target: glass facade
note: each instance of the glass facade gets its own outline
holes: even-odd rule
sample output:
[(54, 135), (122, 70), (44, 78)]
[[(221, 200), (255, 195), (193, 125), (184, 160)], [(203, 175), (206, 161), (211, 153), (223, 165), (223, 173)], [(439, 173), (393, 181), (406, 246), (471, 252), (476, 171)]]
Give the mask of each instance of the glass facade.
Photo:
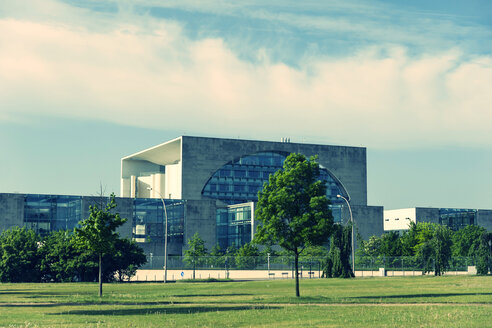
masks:
[(226, 249), (228, 247), (233, 245), (239, 247), (251, 241), (252, 223), (252, 213), (253, 203), (246, 204), (240, 204), (226, 208), (221, 208), (217, 210), (216, 233), (217, 241), (222, 249)]
[[(132, 228), (134, 241), (140, 242), (164, 244), (165, 219), (163, 207), (161, 199), (152, 199), (136, 198), (134, 201), (133, 227)], [(166, 207), (168, 222), (168, 243), (178, 243), (183, 244), (184, 226), (184, 205), (185, 201), (181, 200), (164, 199)]]
[[(288, 153), (264, 152), (260, 152), (255, 154), (242, 157), (227, 164), (214, 173), (202, 191), (203, 196), (222, 200), (229, 205), (257, 201), (258, 192), (263, 188), (264, 183), (268, 182), (269, 176), (282, 168)], [(325, 181), (327, 189), (326, 193), (331, 202), (331, 208), (335, 222), (341, 222), (341, 209), (344, 204), (342, 199), (336, 197), (337, 193), (346, 196), (343, 190), (328, 171), (321, 166), (320, 179)]]
[(439, 223), (450, 228), (450, 229), (455, 231), (465, 227), (468, 225), (475, 225), (477, 222), (476, 215), (478, 210), (466, 209), (457, 209), (441, 208), (439, 211)]
[[(207, 197), (219, 199), (229, 204), (235, 204), (256, 201), (258, 192), (268, 180), (269, 176), (283, 167), (283, 164), (288, 154), (269, 152), (261, 152), (255, 154), (242, 157), (225, 165), (216, 172), (212, 176), (203, 189), (202, 194)], [(346, 195), (342, 191), (342, 189), (326, 169), (321, 168), (320, 179), (326, 181), (327, 191), (327, 195), (333, 204), (342, 203), (336, 196), (338, 194)]]
[(76, 227), (78, 223), (82, 218), (82, 196), (48, 195), (42, 195), (30, 194), (25, 196), (24, 203), (24, 226), (29, 229), (34, 229), (38, 234), (45, 235), (51, 231), (72, 229)]
[[(45, 235), (52, 231), (63, 230), (70, 230), (77, 227), (79, 221), (85, 218), (88, 213), (83, 213), (82, 204), (82, 196), (48, 195), (27, 194), (24, 199), (24, 226), (37, 232), (42, 235)], [(138, 242), (164, 243), (164, 215), (162, 203), (161, 199), (149, 199), (135, 198), (133, 202), (132, 238)], [(168, 242), (182, 244), (184, 232), (184, 200), (165, 200), (168, 219)]]

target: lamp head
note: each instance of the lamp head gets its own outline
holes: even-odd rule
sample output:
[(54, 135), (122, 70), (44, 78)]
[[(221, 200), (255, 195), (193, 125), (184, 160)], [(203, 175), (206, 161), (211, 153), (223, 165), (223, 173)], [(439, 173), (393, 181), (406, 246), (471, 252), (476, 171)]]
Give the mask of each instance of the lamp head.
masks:
[(152, 190), (152, 188), (150, 187), (145, 188), (148, 190)]
[(341, 195), (339, 194), (336, 195), (337, 198), (341, 198)]

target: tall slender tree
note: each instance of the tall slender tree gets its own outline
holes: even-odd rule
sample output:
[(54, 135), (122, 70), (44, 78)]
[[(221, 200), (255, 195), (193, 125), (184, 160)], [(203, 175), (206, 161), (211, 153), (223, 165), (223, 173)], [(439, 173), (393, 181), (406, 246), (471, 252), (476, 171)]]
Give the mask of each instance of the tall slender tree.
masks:
[(292, 153), (286, 158), (282, 169), (269, 176), (269, 180), (258, 194), (258, 203), (255, 215), (256, 219), (261, 223), (256, 232), (255, 241), (261, 244), (277, 244), (294, 256), (294, 261), (296, 281), (296, 296), (300, 297), (299, 286), (299, 256), (307, 246), (321, 245), (326, 242), (333, 229), (333, 217), (329, 206), (329, 201), (326, 195), (326, 184), (319, 179), (320, 169), (316, 156), (308, 159), (303, 155)]
[(188, 249), (184, 253), (184, 261), (193, 264), (193, 279), (195, 279), (195, 274), (197, 262), (198, 261), (207, 255), (207, 251), (204, 240), (200, 236), (197, 231), (188, 241)]
[(492, 234), (486, 231), (481, 234), (480, 240), (480, 244), (478, 248), (477, 265), (477, 275), (487, 275), (490, 270), (492, 270)]
[(350, 262), (351, 252), (351, 233), (352, 225), (343, 226), (337, 225), (330, 241), (330, 250), (327, 257), (327, 260), (323, 274), (325, 277), (338, 278), (347, 278), (354, 277)]
[(119, 236), (116, 230), (117, 228), (125, 223), (126, 219), (120, 217), (120, 215), (113, 210), (117, 207), (114, 193), (110, 195), (110, 199), (105, 208), (101, 208), (100, 205), (96, 205), (90, 206), (90, 213), (89, 218), (83, 220), (79, 223), (81, 227), (76, 229), (77, 242), (80, 246), (85, 247), (96, 254), (97, 254), (99, 261), (99, 271), (98, 275), (99, 285), (99, 296), (102, 297), (102, 282), (103, 284), (102, 273), (103, 265), (102, 260), (104, 254), (110, 254), (115, 248), (115, 244)]

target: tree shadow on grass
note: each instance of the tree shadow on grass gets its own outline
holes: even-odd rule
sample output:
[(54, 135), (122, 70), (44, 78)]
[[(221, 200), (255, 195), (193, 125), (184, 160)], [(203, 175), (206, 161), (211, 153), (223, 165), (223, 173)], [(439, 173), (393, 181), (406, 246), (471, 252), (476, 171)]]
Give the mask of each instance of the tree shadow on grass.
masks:
[(35, 293), (35, 291), (31, 291), (23, 290), (22, 291), (16, 290), (9, 291), (11, 290), (7, 291), (0, 291), (0, 296), (5, 295), (27, 295)]
[(7, 303), (3, 304), (0, 303), (0, 308), (5, 307), (18, 307), (22, 308), (23, 307), (27, 308), (32, 307), (34, 308), (39, 307), (56, 307), (67, 306), (78, 307), (83, 306), (106, 305), (129, 306), (135, 306), (142, 305), (146, 306), (155, 305), (155, 306), (162, 305), (181, 305), (192, 304), (188, 302), (173, 302), (169, 301), (159, 302), (131, 302), (127, 303), (121, 302), (106, 302), (102, 301), (103, 302), (71, 302), (49, 303), (21, 303), (11, 304)]
[(93, 310), (76, 310), (67, 312), (51, 313), (48, 315), (85, 315), (104, 316), (108, 315), (115, 316), (138, 315), (167, 314), (191, 314), (209, 312), (224, 312), (231, 311), (256, 310), (271, 310), (281, 308), (274, 306), (263, 306), (229, 306), (225, 307), (213, 306), (187, 306), (183, 307), (171, 306), (160, 307), (123, 309)]
[(182, 298), (195, 297), (214, 297), (233, 296), (250, 296), (254, 294), (240, 293), (233, 293), (231, 294), (190, 294), (176, 295), (172, 295), (172, 297)]
[(492, 293), (435, 293), (431, 294), (427, 293), (425, 294), (410, 294), (388, 295), (384, 295), (364, 296), (348, 297), (344, 297), (351, 299), (386, 299), (407, 298), (434, 298), (445, 297), (468, 296), (485, 296), (492, 295)]
[[(65, 291), (57, 292), (53, 292), (41, 291), (37, 289), (31, 290), (16, 290), (0, 291), (0, 297), (8, 295), (16, 295), (25, 299), (47, 298), (48, 297), (54, 298), (55, 297), (62, 298), (73, 297), (70, 293)], [(96, 294), (90, 291), (88, 292), (78, 292), (77, 295), (85, 295)]]

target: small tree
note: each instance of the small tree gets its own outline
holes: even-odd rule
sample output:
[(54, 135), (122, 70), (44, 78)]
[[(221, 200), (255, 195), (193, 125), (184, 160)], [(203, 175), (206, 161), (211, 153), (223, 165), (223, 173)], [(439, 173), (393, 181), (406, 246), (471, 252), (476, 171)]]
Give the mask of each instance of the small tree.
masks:
[(113, 209), (117, 206), (114, 193), (110, 197), (110, 201), (104, 210), (97, 205), (90, 206), (90, 213), (89, 218), (83, 220), (79, 223), (81, 227), (76, 229), (77, 239), (77, 243), (82, 246), (87, 248), (98, 256), (99, 262), (98, 266), (99, 270), (98, 278), (99, 282), (99, 296), (102, 297), (102, 285), (103, 281), (102, 276), (103, 265), (102, 260), (104, 254), (111, 254), (114, 250), (114, 246), (119, 236), (116, 230), (117, 228), (125, 223), (126, 219), (121, 218), (118, 213), (113, 213)]
[(490, 269), (491, 271), (492, 269), (492, 233), (484, 232), (482, 234), (480, 238), (480, 244), (478, 248), (477, 265), (477, 275), (487, 275)]
[(453, 233), (452, 240), (452, 249), (453, 257), (476, 257), (477, 255), (480, 244), (482, 234), (488, 231), (484, 228), (476, 225), (469, 225)]
[(38, 282), (40, 278), (39, 257), (38, 249), (40, 244), (40, 236), (33, 230), (16, 227), (9, 230), (3, 231), (0, 235), (0, 282)]
[(112, 268), (116, 273), (117, 279), (121, 282), (126, 279), (130, 280), (132, 276), (136, 275), (136, 270), (141, 266), (147, 262), (146, 257), (142, 248), (138, 246), (135, 242), (129, 239), (117, 239), (115, 245), (115, 251), (111, 259)]
[(197, 231), (192, 237), (192, 238), (188, 240), (188, 248), (185, 252), (184, 261), (188, 263), (193, 265), (193, 279), (195, 279), (195, 275), (197, 260), (201, 257), (207, 256), (207, 250), (205, 247), (205, 242), (201, 238)]
[(350, 265), (351, 249), (351, 232), (352, 226), (348, 225), (344, 227), (337, 225), (330, 241), (330, 250), (328, 254), (326, 265), (323, 273), (325, 277), (340, 278), (345, 278), (354, 277), (354, 274)]
[(328, 206), (330, 202), (326, 196), (326, 184), (319, 179), (320, 169), (315, 157), (308, 159), (303, 155), (293, 153), (286, 158), (283, 168), (269, 177), (269, 181), (258, 194), (258, 203), (255, 216), (261, 224), (258, 228), (255, 237), (255, 241), (261, 244), (277, 244), (294, 256), (294, 262), (296, 278), (296, 296), (299, 297), (299, 256), (307, 246), (320, 245), (326, 242), (333, 228), (333, 216)]
[(73, 231), (61, 230), (59, 231), (53, 231), (48, 235), (43, 238), (39, 251), (40, 255), (42, 278), (43, 281), (65, 282), (69, 282), (77, 280), (78, 274), (78, 258), (82, 252), (75, 246)]
[(391, 231), (383, 234), (380, 238), (380, 242), (379, 251), (381, 255), (388, 257), (398, 257), (402, 256), (402, 248), (399, 233), (395, 231)]
[(257, 247), (250, 243), (245, 243), (242, 247), (238, 249), (235, 256), (237, 267), (239, 269), (254, 269), (256, 266), (256, 260), (259, 255), (259, 251)]
[(229, 269), (235, 267), (235, 255), (238, 249), (234, 242), (232, 244), (227, 247), (224, 253), (224, 264), (226, 272), (226, 278), (230, 277), (229, 276)]
[(218, 268), (223, 267), (225, 259), (224, 256), (224, 252), (218, 243), (211, 249), (209, 256), (209, 262), (208, 260), (209, 265), (213, 268)]
[(452, 231), (448, 228), (441, 225), (436, 225), (432, 239), (430, 241), (430, 245), (432, 249), (432, 257), (434, 261), (434, 274), (438, 276), (442, 275), (449, 267), (449, 261), (451, 257)]

